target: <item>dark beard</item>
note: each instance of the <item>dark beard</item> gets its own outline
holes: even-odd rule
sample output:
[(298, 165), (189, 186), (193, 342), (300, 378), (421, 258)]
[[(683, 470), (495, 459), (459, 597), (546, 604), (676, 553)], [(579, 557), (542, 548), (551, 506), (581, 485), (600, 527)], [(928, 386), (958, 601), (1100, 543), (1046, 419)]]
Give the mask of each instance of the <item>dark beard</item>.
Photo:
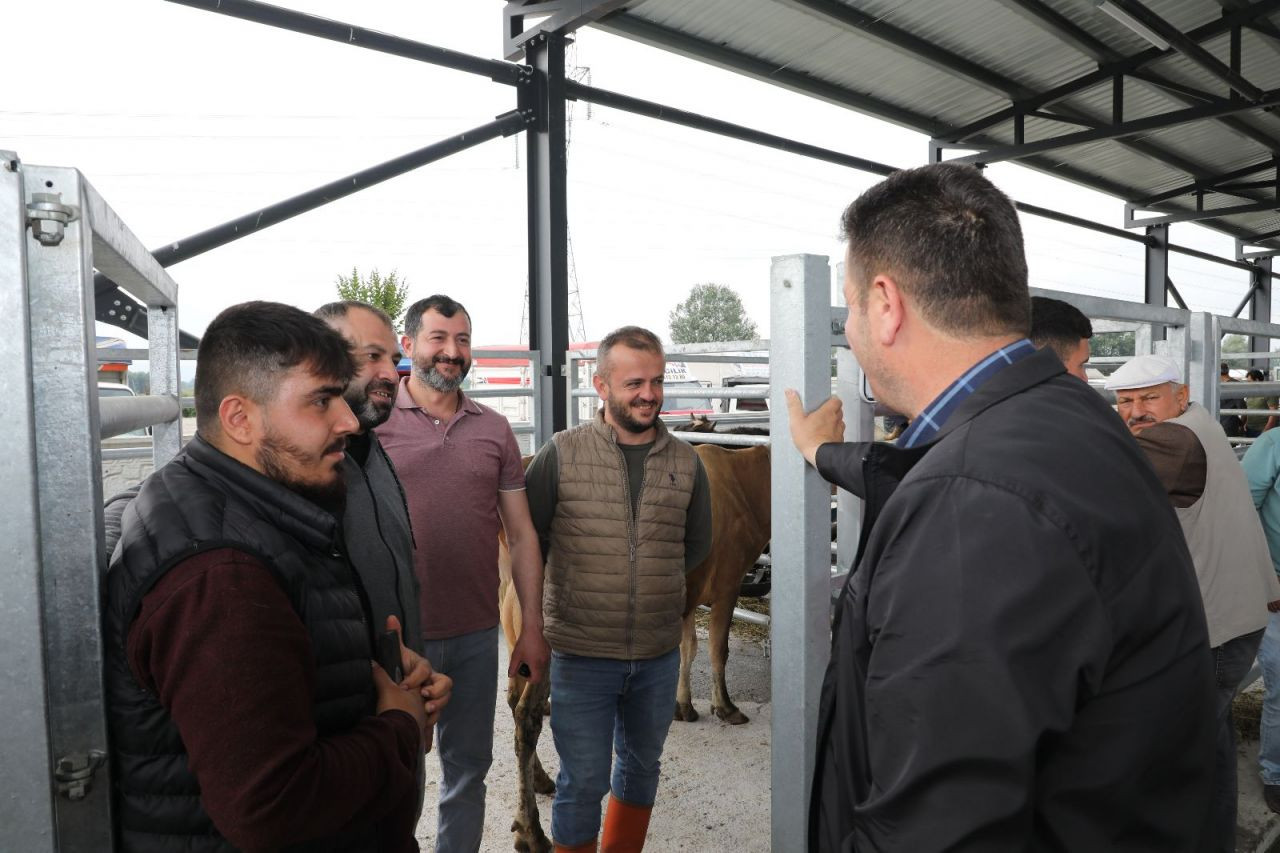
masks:
[[(413, 366), (413, 374), (421, 382), (431, 388), (443, 393), (453, 392), (461, 388), (471, 366), (470, 362), (463, 359), (452, 359), (437, 355), (426, 365), (414, 359)], [(447, 379), (434, 368), (436, 363), (444, 363), (453, 364), (461, 368), (457, 379)]]
[[(296, 480), (289, 472), (283, 461), (284, 456), (305, 461), (307, 457), (300, 449), (268, 431), (257, 452), (257, 460), (263, 471), (264, 475), (329, 512), (338, 514), (345, 507), (346, 489), (345, 479), (341, 474), (328, 484), (323, 485)], [(325, 449), (325, 454), (345, 448), (345, 438)]]
[[(396, 384), (382, 380), (376, 380), (361, 388), (349, 387), (344, 398), (357, 418), (362, 431), (366, 432), (384, 423), (389, 417), (394, 406), (394, 400), (397, 389)], [(370, 391), (386, 391), (392, 396), (385, 409), (370, 396)]]
[(654, 420), (646, 424), (631, 417), (625, 406), (612, 398), (607, 398), (606, 404), (615, 424), (627, 431), (636, 434), (641, 434), (653, 428), (657, 418), (656, 410)]

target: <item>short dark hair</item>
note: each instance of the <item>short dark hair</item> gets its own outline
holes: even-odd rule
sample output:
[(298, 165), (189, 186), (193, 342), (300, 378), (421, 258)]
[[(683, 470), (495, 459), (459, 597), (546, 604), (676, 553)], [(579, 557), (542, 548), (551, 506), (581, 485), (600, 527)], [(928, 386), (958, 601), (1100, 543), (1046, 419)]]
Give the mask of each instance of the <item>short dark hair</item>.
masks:
[(1082, 339), (1088, 339), (1094, 336), (1090, 319), (1073, 305), (1064, 301), (1045, 297), (1033, 296), (1031, 300), (1031, 325), (1029, 337), (1033, 345), (1038, 349), (1047, 346), (1054, 350), (1065, 363)]
[(869, 283), (878, 274), (889, 274), (918, 305), (927, 322), (942, 331), (962, 337), (1026, 334), (1030, 324), (1030, 303), (1027, 285), (1027, 268), (1021, 229), (1013, 203), (973, 166), (945, 163), (898, 171), (860, 195), (843, 213), (842, 234), (848, 245), (854, 280), (861, 288), (857, 298), (864, 303)]
[(605, 336), (597, 349), (596, 372), (606, 379), (609, 373), (605, 368), (610, 351), (616, 346), (621, 345), (634, 349), (653, 353), (665, 358), (665, 353), (660, 339), (652, 332), (644, 328), (632, 325), (618, 328)]
[(200, 341), (194, 387), (198, 432), (207, 437), (218, 432), (220, 403), (228, 395), (241, 394), (262, 405), (273, 399), (283, 374), (300, 365), (306, 364), (314, 375), (332, 379), (344, 385), (355, 375), (355, 364), (350, 346), (344, 337), (322, 320), (292, 306), (266, 301), (250, 301), (224, 309), (209, 325)]
[(358, 300), (341, 300), (324, 304), (312, 312), (313, 316), (323, 320), (328, 321), (346, 317), (351, 309), (361, 309), (376, 315), (394, 333), (396, 329), (392, 318), (382, 309), (369, 303)]
[(446, 318), (450, 318), (460, 311), (465, 315), (469, 326), (472, 322), (469, 313), (462, 304), (445, 295), (436, 294), (414, 302), (407, 310), (405, 316), (405, 334), (411, 339), (415, 339), (421, 327), (422, 315), (429, 310), (434, 310)]
[(1247, 378), (1252, 381), (1265, 381), (1266, 376), (1263, 370), (1256, 368), (1254, 368), (1247, 371)]
[(1229, 367), (1227, 361), (1221, 361), (1220, 364), (1220, 374), (1225, 374), (1229, 373)]

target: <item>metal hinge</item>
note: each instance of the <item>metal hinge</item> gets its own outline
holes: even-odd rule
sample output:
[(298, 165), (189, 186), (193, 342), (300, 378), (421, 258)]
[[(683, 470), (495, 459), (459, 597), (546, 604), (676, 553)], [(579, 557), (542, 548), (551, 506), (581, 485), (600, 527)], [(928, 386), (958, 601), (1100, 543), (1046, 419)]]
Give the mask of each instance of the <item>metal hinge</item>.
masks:
[(58, 793), (66, 795), (72, 801), (81, 800), (87, 795), (91, 787), (93, 777), (99, 769), (105, 765), (107, 757), (103, 750), (91, 750), (87, 753), (73, 753), (57, 760), (55, 767), (55, 778)]
[(28, 223), (36, 240), (41, 244), (47, 246), (57, 246), (63, 241), (65, 225), (78, 219), (80, 214), (79, 207), (61, 204), (61, 193), (33, 193), (31, 202), (27, 205)]

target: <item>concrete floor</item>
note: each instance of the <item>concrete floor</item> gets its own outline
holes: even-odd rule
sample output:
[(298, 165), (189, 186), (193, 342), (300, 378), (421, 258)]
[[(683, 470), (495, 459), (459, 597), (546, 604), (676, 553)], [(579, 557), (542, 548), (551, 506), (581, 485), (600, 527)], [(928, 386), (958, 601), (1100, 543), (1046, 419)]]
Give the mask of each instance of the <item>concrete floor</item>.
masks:
[[(767, 853), (770, 849), (770, 741), (769, 662), (762, 645), (731, 638), (728, 680), (731, 696), (751, 721), (741, 726), (729, 726), (709, 715), (710, 674), (704, 647), (695, 664), (693, 684), (695, 706), (703, 716), (695, 723), (673, 722), (665, 747), (661, 782), (646, 845), (648, 850), (708, 853)], [(512, 718), (505, 702), (507, 656), (505, 646), (501, 651), (498, 706), (495, 715), (494, 763), (488, 777), (488, 793), (483, 852), (512, 850), (511, 822), (515, 809), (515, 789)], [(416, 834), (424, 852), (434, 850), (439, 764), (434, 752), (427, 757), (427, 804)], [(546, 770), (554, 777), (559, 765), (547, 727), (538, 751)], [(549, 837), (551, 797), (538, 797), (543, 828)]]

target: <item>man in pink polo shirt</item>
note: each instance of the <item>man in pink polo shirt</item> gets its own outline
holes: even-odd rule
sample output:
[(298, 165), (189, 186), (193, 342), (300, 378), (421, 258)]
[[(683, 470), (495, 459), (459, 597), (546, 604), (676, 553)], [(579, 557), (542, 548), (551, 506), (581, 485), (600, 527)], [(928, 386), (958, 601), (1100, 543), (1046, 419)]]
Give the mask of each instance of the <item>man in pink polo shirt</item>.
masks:
[(464, 307), (447, 296), (435, 295), (414, 303), (406, 313), (402, 349), (413, 361), (412, 375), (401, 380), (391, 417), (376, 431), (403, 484), (417, 544), (414, 566), (421, 590), (420, 604), (425, 655), (437, 670), (454, 679), (453, 697), (436, 724), (436, 740), (442, 768), (436, 851), (479, 851), (483, 829), (487, 770), (491, 763), (497, 681), (499, 620), (498, 531), (504, 528), (512, 559), (512, 575), (523, 613), (523, 631), (512, 653), (508, 675), (527, 664), (531, 682), (543, 679), (551, 653), (542, 633), (542, 560), (525, 493), (525, 480), (517, 443), (506, 418), (466, 396), (460, 389), (471, 365), (471, 321)]

